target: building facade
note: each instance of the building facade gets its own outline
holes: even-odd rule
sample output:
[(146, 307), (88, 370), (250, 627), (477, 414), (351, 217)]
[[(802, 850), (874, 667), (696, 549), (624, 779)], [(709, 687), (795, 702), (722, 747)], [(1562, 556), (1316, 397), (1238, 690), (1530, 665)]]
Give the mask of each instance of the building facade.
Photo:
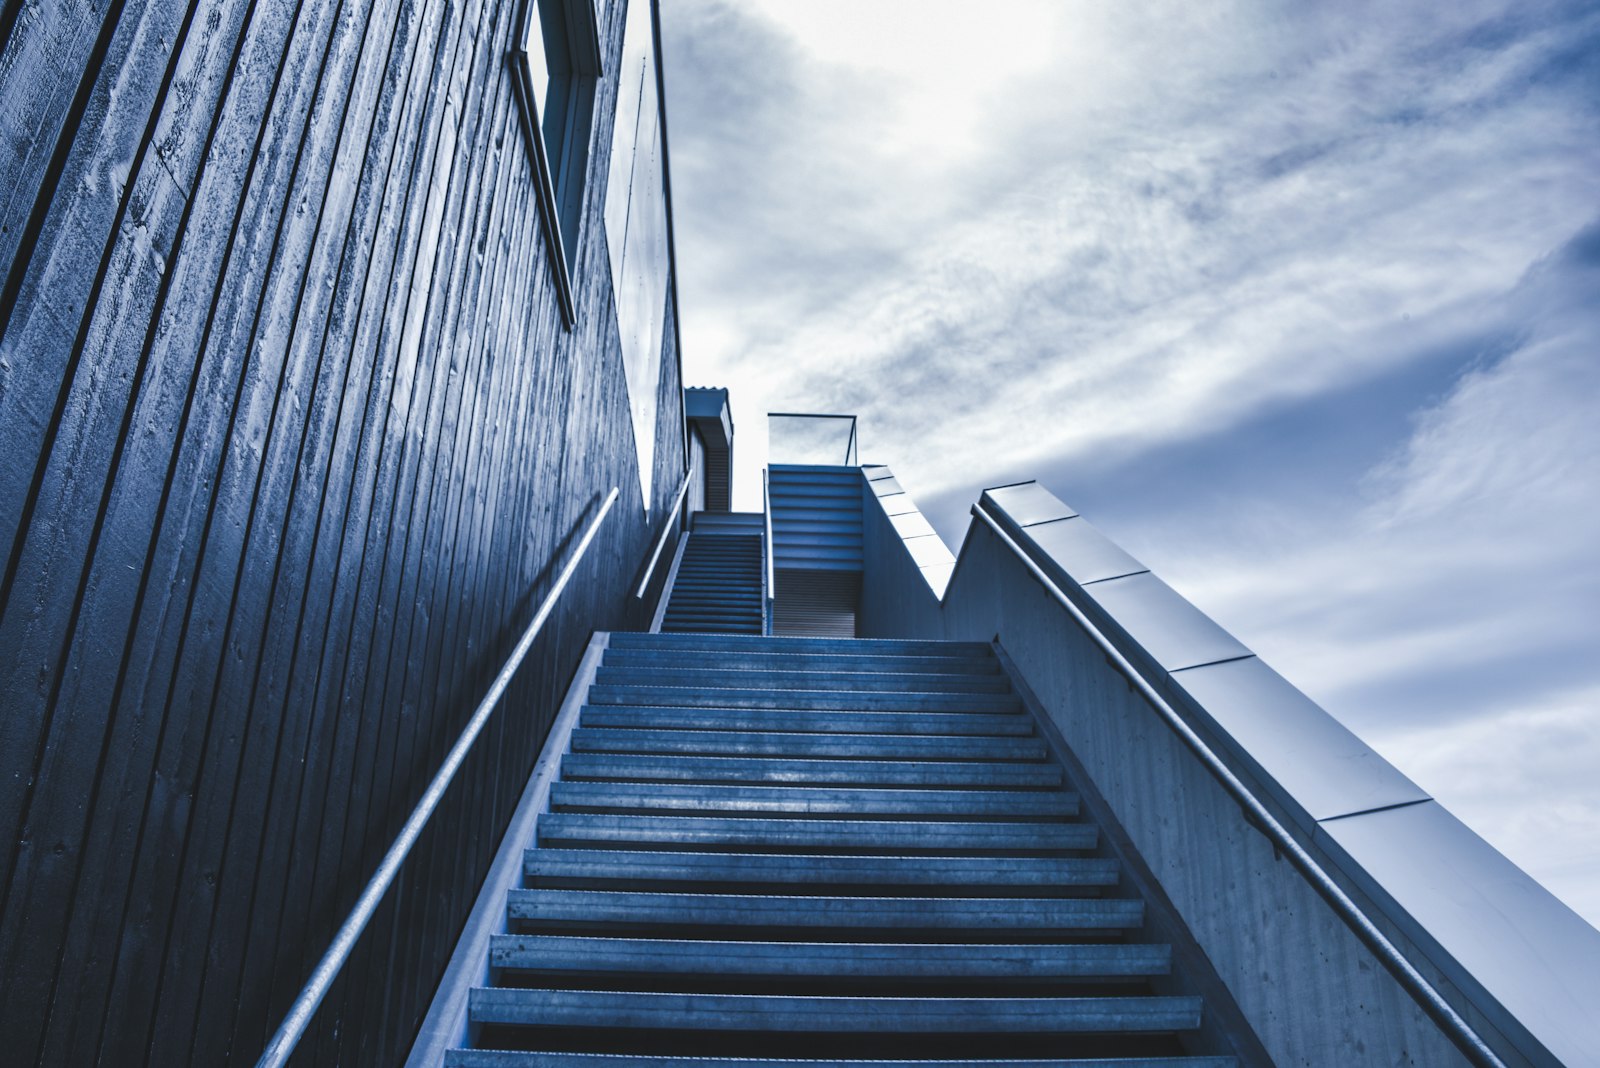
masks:
[(0, 1030), (10, 1064), (252, 1063), (584, 529), (616, 486), (618, 500), (511, 688), (488, 745), (476, 747), (301, 1046), (319, 1063), (388, 1064), (404, 1053), (497, 842), (486, 830), (514, 804), (588, 633), (640, 622), (633, 587), (686, 468), (656, 37), (650, 1), (197, 0), (96, 3), (6, 4), (0, 18), (0, 452), (0, 540), (6, 554), (0, 601)]

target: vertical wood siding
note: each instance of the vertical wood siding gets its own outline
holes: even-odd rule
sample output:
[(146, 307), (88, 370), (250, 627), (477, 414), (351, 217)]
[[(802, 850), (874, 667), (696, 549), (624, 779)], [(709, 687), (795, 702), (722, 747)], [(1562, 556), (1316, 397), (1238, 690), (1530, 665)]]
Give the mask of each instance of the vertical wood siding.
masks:
[[(648, 625), (629, 592), (687, 459), (670, 295), (660, 383), (652, 515), (642, 509), (602, 216), (616, 83), (602, 81), (577, 277), (578, 327), (563, 329), (506, 57), (522, 4), (505, 0), (85, 0), (5, 3), (0, 30), (0, 628), (0, 1023), (8, 1064), (251, 1064), (607, 491), (623, 487), (615, 512), (300, 1049), (303, 1063), (390, 1064), (403, 1056), (590, 631)], [(609, 0), (600, 27), (609, 70), (619, 58), (625, 0)]]

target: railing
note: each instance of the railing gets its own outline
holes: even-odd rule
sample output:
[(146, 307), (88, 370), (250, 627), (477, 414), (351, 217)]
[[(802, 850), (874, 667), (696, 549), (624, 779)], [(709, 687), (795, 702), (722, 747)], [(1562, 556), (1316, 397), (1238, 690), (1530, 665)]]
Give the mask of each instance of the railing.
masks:
[(691, 466), (677, 492), (672, 505), (666, 512), (667, 519), (656, 541), (643, 577), (634, 596), (641, 601), (645, 596), (655, 567), (665, 546), (668, 535), (676, 525), (676, 517), (693, 479), (694, 470)]
[(768, 471), (764, 467), (763, 472), (764, 562), (765, 566), (763, 578), (764, 586), (763, 613), (764, 617), (763, 632), (770, 632), (772, 603), (775, 597), (775, 586), (774, 569), (775, 547), (773, 542), (772, 505), (770, 496)]
[(1265, 806), (1105, 634), (984, 508), (976, 504), (971, 511), (1011, 550), (1102, 651), (1115, 668), (1131, 683), (1280, 852), (1284, 853), (1365, 944), (1472, 1061), (1483, 1068), (1506, 1068), (1506, 1064), (1428, 981)]
[(768, 414), (768, 463), (775, 464), (857, 466), (857, 451), (856, 416), (847, 414), (775, 412)]
[(614, 486), (531, 621), (373, 875), (257, 1063), (257, 1068), (278, 1068), (286, 1064), (320, 1004), (436, 808), (559, 599), (620, 493)]

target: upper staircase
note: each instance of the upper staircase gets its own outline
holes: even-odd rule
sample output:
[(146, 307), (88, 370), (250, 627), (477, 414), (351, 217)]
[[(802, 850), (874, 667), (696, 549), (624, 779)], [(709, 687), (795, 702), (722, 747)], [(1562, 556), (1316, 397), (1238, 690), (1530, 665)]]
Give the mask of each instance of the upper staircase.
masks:
[(970, 643), (617, 633), (610, 636), (523, 861), (522, 882), (505, 897), (508, 931), (490, 941), (491, 985), (471, 990), (467, 1008), (473, 1048), (448, 1051), (444, 1063), (458, 1068), (719, 1063), (713, 1058), (748, 1058), (738, 1068), (889, 1059), (952, 1064), (1220, 1068), (1238, 1061), (1200, 1031), (1207, 1007), (1193, 989), (1174, 989), (1172, 945), (1148, 937), (1153, 904), (1141, 899), (989, 645)]
[(762, 574), (764, 565), (762, 550), (764, 519), (760, 513), (724, 513), (696, 512), (681, 561), (674, 577), (660, 631), (761, 635), (763, 628), (764, 605)]

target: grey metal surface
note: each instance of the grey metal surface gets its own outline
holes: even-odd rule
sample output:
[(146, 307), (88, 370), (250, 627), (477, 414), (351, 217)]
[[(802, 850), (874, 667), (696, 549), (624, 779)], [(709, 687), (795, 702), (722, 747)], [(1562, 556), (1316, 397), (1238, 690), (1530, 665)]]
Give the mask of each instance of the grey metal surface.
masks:
[[(885, 518), (936, 600), (942, 598), (954, 568), (955, 557), (917, 507), (909, 495), (905, 493), (885, 465), (861, 469), (866, 481), (865, 488), (872, 494)], [(872, 508), (871, 501), (864, 501), (863, 560), (867, 551), (865, 543), (866, 532), (865, 511)], [(891, 547), (874, 545), (874, 550), (894, 551)]]
[(1026, 526), (1021, 533), (1029, 539), (1060, 568), (1063, 576), (1080, 585), (1129, 575), (1149, 570), (1145, 566), (1080, 516), (1058, 520), (1049, 520)]
[(1591, 1065), (1600, 1063), (1600, 933), (1436, 802), (1429, 802), (1322, 822), (1321, 840), (1349, 862), (1343, 869), (1376, 900), (1397, 905), (1384, 911), (1398, 920), (1405, 934), (1428, 952), (1435, 946), (1460, 966), (1447, 973), (1479, 983), (1505, 1011), (1490, 1014), (1501, 1031), (1522, 1031), (1548, 1049), (1549, 1059), (1531, 1058), (1536, 1065)]
[[(445, 1055), (444, 1068), (595, 1068), (603, 1064), (604, 1068), (1058, 1068), (1060, 1062), (1035, 1060), (902, 1060), (896, 1061), (868, 1060), (807, 1059), (799, 1066), (794, 1059), (735, 1058), (725, 1057), (604, 1055), (603, 1061), (595, 1054), (490, 1050), (451, 1050)], [(1237, 1059), (1227, 1056), (1154, 1057), (1073, 1059), (1072, 1068), (1238, 1068)]]
[(954, 556), (935, 533), (921, 536), (905, 538), (904, 544), (919, 568), (933, 565), (953, 563)]
[(1029, 482), (985, 489), (981, 498), (992, 502), (999, 512), (1021, 527), (1073, 517), (1078, 513), (1037, 483)]
[(910, 929), (915, 930), (1093, 930), (1136, 929), (1143, 924), (1145, 905), (1141, 899), (1033, 897), (890, 897), (799, 895), (740, 896), (711, 893), (665, 893), (638, 891), (577, 891), (542, 889), (512, 889), (507, 896), (508, 916), (515, 922), (605, 922), (644, 928), (654, 925), (709, 927)]
[(935, 534), (934, 528), (919, 511), (913, 511), (890, 517), (894, 529), (905, 539), (933, 535)]
[[(1021, 511), (1005, 518), (1055, 580), (1065, 578), (1102, 611), (1112, 631), (1122, 630), (1133, 664), (1146, 658), (1190, 716), (1205, 726), (1237, 768), (1255, 781), (1307, 835), (1334, 856), (1338, 870), (1377, 903), (1382, 917), (1396, 926), (1452, 984), (1477, 993), (1470, 1003), (1535, 1064), (1600, 1060), (1600, 1019), (1588, 1007), (1600, 1003), (1600, 934), (1437, 804), (1415, 784), (1168, 586), (1149, 573), (1113, 574), (1139, 564), (1079, 518), (1040, 521), (1051, 509), (1041, 486), (1008, 487)], [(1482, 1062), (1494, 1057), (1478, 1039), (1462, 1038)], [(1394, 955), (1416, 974), (1403, 950)], [(1544, 1060), (1542, 1045), (1555, 1055)]]
[[(1133, 596), (1112, 600), (1112, 604), (1128, 609), (1133, 620), (1122, 628), (1136, 643), (1128, 653), (1094, 621), (981, 504), (972, 513), (1006, 545), (1145, 700), (1273, 844), (1275, 850), (1288, 857), (1323, 899), (1474, 1062), (1487, 1068), (1504, 1068), (1506, 1062), (1349, 894), (1316, 857), (1273, 814), (1229, 765), (1194, 729), (1141, 670), (1138, 634), (1154, 641), (1172, 659), (1238, 644), (1211, 620), (1147, 573), (1088, 586), (1082, 592), (1091, 593), (1131, 582), (1145, 586)], [(1113, 608), (1111, 618), (1124, 624)]]
[(1197, 1027), (1203, 1006), (1197, 997), (1132, 996), (1111, 998), (967, 998), (954, 1007), (947, 998), (814, 997), (793, 995), (693, 994), (621, 991), (528, 990), (489, 988), (472, 992), (473, 1018), (486, 1023), (550, 1026), (591, 1026), (603, 1019), (610, 1028), (653, 1029), (690, 1026), (716, 1030), (768, 1032), (861, 1031), (874, 1033), (959, 1034), (1058, 1034), (1179, 1031)]
[(1302, 824), (1311, 829), (1317, 821), (1385, 807), (1425, 801), (1429, 795), (1261, 660), (1255, 656), (1176, 672), (1170, 678), (1194, 710), (1217, 726), (1216, 737), (1260, 772), (1259, 780), (1292, 814), (1303, 813)]
[[(970, 710), (887, 713), (919, 730), (900, 739), (851, 731), (838, 740), (887, 756), (879, 760), (586, 759), (583, 749), (601, 734), (656, 748), (676, 735), (692, 750), (725, 738), (747, 753), (832, 741), (815, 727), (858, 717), (869, 727), (887, 714), (858, 710), (885, 697), (856, 681), (886, 674), (918, 675), (890, 703), (1021, 701), (1016, 692), (942, 694), (950, 679), (1012, 682), (1007, 671), (938, 672), (939, 662), (969, 663), (983, 647), (971, 643), (786, 641), (725, 638), (722, 649), (799, 659), (819, 645), (834, 659), (854, 651), (880, 671), (787, 672), (819, 685), (787, 692), (804, 700), (776, 714), (699, 705), (707, 693), (757, 694), (741, 667), (707, 668), (693, 686), (665, 687), (654, 671), (601, 666), (591, 684), (582, 717), (687, 717), (670, 729), (575, 728), (523, 861), (524, 886), (504, 894), (506, 932), (491, 940), (489, 981), (469, 997), (470, 1040), (507, 1049), (580, 1048), (608, 1054), (632, 1051), (822, 1055), (866, 1045), (880, 1058), (939, 1056), (949, 1048), (926, 1035), (961, 1035), (969, 1053), (984, 1049), (976, 1036), (1092, 1033), (1106, 1037), (1036, 1049), (1064, 1064), (1090, 1064), (1116, 1053), (1125, 1066), (1152, 1052), (1236, 1053), (1204, 1020), (1225, 1001), (1215, 985), (1197, 991), (1168, 926), (1147, 885), (1128, 886), (1128, 854), (1103, 838), (1100, 819), (1081, 817), (1078, 793), (1057, 789), (1065, 775), (1030, 713)], [(614, 645), (692, 659), (706, 640), (612, 635)], [(703, 729), (726, 714), (758, 718), (735, 732)], [(929, 763), (922, 754), (945, 745), (960, 763)], [(1005, 737), (966, 737), (967, 726), (1003, 728)], [(998, 744), (1009, 750), (1004, 763), (984, 762)], [(721, 1041), (726, 1032), (751, 1036), (736, 1047)], [(892, 648), (908, 663), (882, 664)], [(645, 705), (666, 695), (679, 707)]]
[(917, 507), (908, 494), (901, 492), (877, 495), (886, 514), (892, 517), (919, 511)]
[(541, 815), (537, 828), (540, 845), (579, 845), (597, 843), (655, 845), (671, 848), (702, 846), (727, 851), (790, 852), (814, 850), (867, 851), (889, 855), (929, 851), (952, 854), (1009, 849), (1083, 850), (1095, 847), (1096, 827), (1084, 823), (999, 821), (993, 822), (884, 819), (773, 818), (742, 815), (644, 815), (558, 812)]
[(1079, 813), (1079, 797), (1071, 791), (1006, 791), (874, 788), (870, 787), (807, 787), (772, 785), (750, 786), (662, 783), (588, 782), (566, 781), (553, 785), (550, 804), (554, 810), (661, 812), (728, 812), (812, 814), (850, 814), (858, 816), (945, 816), (950, 818), (1031, 817), (1067, 818)]
[[(710, 941), (699, 943), (700, 953), (685, 954), (683, 942), (671, 939), (605, 938), (565, 935), (507, 935), (494, 940), (495, 966), (536, 970), (623, 971), (686, 975), (813, 976), (817, 975), (945, 978), (960, 977), (1051, 979), (1068, 976), (1145, 976), (1166, 974), (1172, 965), (1170, 945), (1132, 943), (995, 944), (969, 943), (870, 943)], [(800, 1068), (792, 1062), (780, 1062), (787, 1068)]]
[(920, 568), (923, 577), (937, 596), (942, 597), (949, 584), (955, 569), (955, 561), (947, 563), (936, 563), (924, 565)]
[(1169, 672), (1252, 654), (1248, 648), (1152, 573), (1147, 572), (1099, 582), (1084, 587), (1084, 593), (1102, 609), (1113, 625), (1123, 631), (1132, 642), (1159, 667)]
[(1116, 887), (1120, 869), (1115, 859), (1088, 857), (879, 855), (757, 852), (580, 848), (571, 849), (542, 847), (525, 852), (524, 872), (532, 884), (570, 889), (652, 888), (657, 890), (755, 888), (783, 893), (805, 893), (808, 888), (851, 892), (912, 887), (937, 888), (938, 892), (991, 893), (1024, 889), (1034, 894), (1059, 895), (1063, 888), (1078, 889)]
[(876, 713), (845, 711), (757, 710), (709, 708), (673, 708), (604, 705), (586, 707), (581, 721), (584, 727), (644, 727), (686, 730), (779, 730), (847, 734), (863, 733), (882, 734), (1012, 735), (1025, 736), (1031, 733), (1031, 723), (1021, 714), (916, 713), (899, 711)]
[(791, 757), (737, 757), (618, 753), (571, 753), (563, 764), (563, 775), (574, 780), (612, 778), (674, 782), (748, 783), (979, 788), (1053, 788), (1063, 783), (1059, 767), (1025, 762), (993, 763), (972, 760), (946, 761), (920, 759), (915, 763), (899, 760), (851, 759), (810, 759)]

